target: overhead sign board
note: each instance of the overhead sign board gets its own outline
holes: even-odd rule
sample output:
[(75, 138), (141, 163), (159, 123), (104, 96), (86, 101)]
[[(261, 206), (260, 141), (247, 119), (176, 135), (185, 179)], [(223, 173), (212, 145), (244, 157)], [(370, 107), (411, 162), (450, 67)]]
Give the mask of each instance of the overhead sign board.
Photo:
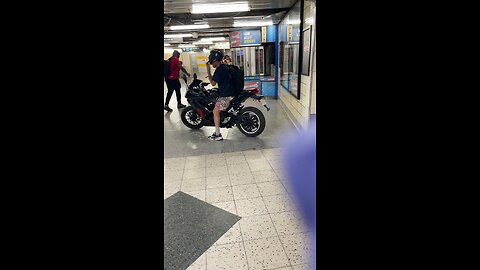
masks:
[(259, 30), (243, 30), (245, 31), (240, 31), (232, 32), (230, 35), (230, 46), (232, 47), (260, 45), (261, 43), (261, 31)]
[(209, 49), (230, 49), (230, 45), (229, 42), (218, 42), (213, 45), (209, 47), (211, 48)]
[(231, 47), (237, 47), (242, 45), (242, 35), (240, 31), (235, 31), (237, 32), (232, 32), (230, 35), (230, 43)]
[(261, 44), (261, 37), (260, 30), (250, 30), (248, 31), (242, 31), (242, 45), (254, 45)]

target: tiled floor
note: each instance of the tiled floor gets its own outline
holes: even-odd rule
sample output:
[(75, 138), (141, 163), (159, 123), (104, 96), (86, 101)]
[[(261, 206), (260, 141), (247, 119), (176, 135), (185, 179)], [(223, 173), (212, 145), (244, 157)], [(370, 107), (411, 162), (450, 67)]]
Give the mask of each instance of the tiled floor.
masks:
[(195, 197), (234, 214), (238, 215), (243, 218), (226, 233), (204, 254), (187, 269), (209, 270), (224, 269), (234, 270), (239, 269), (253, 270), (260, 269), (311, 269), (309, 265), (310, 261), (309, 231), (303, 224), (300, 216), (297, 212), (286, 181), (280, 159), (280, 150), (276, 148), (260, 150), (223, 153), (211, 155), (203, 155), (174, 158), (168, 158), (164, 160), (165, 170), (164, 198), (167, 198), (178, 191), (182, 191)]

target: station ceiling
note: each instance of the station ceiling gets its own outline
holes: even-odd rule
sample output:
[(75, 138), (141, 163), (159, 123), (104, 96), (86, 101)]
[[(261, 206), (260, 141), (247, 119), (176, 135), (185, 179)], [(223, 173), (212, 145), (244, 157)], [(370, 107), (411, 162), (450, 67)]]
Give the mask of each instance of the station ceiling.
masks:
[[(276, 24), (282, 19), (287, 12), (298, 0), (255, 0), (247, 1), (251, 11), (241, 12), (215, 13), (195, 14), (191, 14), (192, 4), (206, 4), (237, 3), (242, 1), (236, 0), (164, 0), (164, 34), (195, 33), (199, 38), (213, 36), (223, 36), (227, 37), (229, 33), (240, 28), (234, 28), (233, 25), (234, 20), (250, 21), (269, 20)], [(185, 25), (202, 24), (207, 22), (211, 27), (207, 29), (183, 30), (170, 30), (170, 26)], [(183, 38), (183, 42), (190, 42), (195, 39), (189, 38)], [(248, 29), (248, 27), (242, 27), (242, 29)]]

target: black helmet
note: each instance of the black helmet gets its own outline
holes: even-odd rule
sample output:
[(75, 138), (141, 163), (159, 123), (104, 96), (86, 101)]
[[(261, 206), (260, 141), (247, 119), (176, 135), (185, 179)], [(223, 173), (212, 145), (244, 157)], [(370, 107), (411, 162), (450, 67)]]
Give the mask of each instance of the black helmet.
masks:
[(208, 60), (209, 58), (209, 63), (213, 63), (215, 60), (222, 61), (223, 59), (223, 55), (221, 51), (217, 50), (212, 50), (210, 53), (209, 57)]

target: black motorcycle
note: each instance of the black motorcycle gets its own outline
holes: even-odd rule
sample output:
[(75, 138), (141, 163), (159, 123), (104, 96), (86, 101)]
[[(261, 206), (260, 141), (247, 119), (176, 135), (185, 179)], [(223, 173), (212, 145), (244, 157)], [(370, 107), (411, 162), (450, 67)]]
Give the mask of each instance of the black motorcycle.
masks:
[[(264, 100), (265, 96), (258, 95), (260, 92), (258, 88), (245, 89), (235, 96), (226, 110), (221, 112), (220, 116), (221, 128), (231, 128), (235, 126), (245, 135), (249, 137), (255, 137), (261, 134), (264, 130), (266, 125), (266, 121), (262, 111), (255, 107), (245, 107), (242, 105), (247, 99), (251, 98), (260, 102), (269, 111), (270, 109)], [(192, 129), (199, 129), (204, 126), (215, 126), (214, 123), (213, 111), (216, 101), (219, 96), (218, 92), (218, 88), (206, 89), (209, 83), (199, 80), (194, 73), (194, 80), (189, 86), (187, 82), (188, 88), (185, 98), (186, 97), (189, 104), (181, 113), (182, 122), (188, 127)]]

